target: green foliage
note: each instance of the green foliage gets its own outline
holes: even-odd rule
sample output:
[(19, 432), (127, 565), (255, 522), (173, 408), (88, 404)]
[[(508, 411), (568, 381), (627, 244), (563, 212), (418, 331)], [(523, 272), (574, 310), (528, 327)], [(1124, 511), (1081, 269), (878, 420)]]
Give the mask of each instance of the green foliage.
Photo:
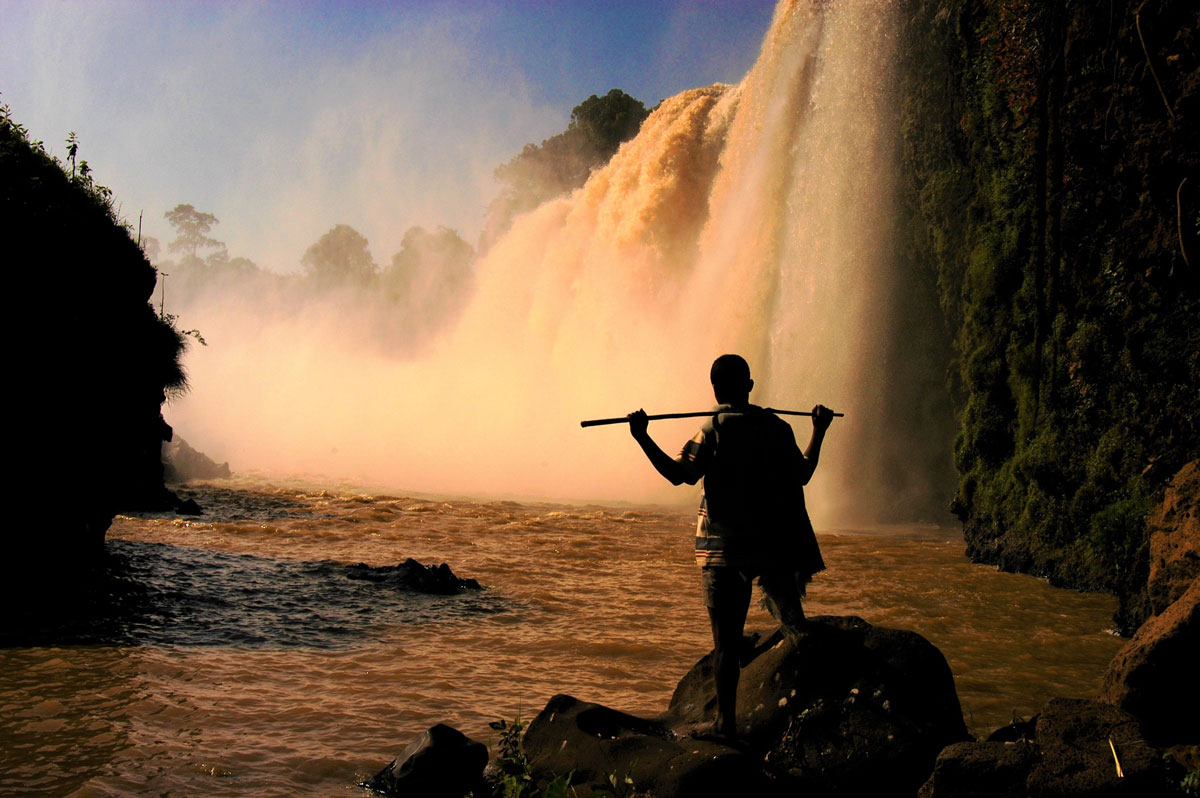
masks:
[(608, 773), (605, 781), (592, 786), (592, 796), (603, 796), (607, 798), (637, 798), (638, 794), (632, 775), (638, 760), (633, 760), (623, 776), (619, 776), (615, 773)]
[(1195, 769), (1186, 774), (1181, 781), (1180, 788), (1184, 794), (1200, 796), (1200, 769)]
[(1200, 170), (1200, 154), (1188, 132), (1200, 124), (1197, 20), (1184, 3), (1144, 4), (1139, 19), (1172, 109), (1166, 115), (1158, 91), (1145, 81), (1146, 59), (1134, 25), (1137, 3), (1119, 2), (1102, 14), (1062, 1), (970, 0), (962, 4), (915, 2), (905, 33), (907, 58), (902, 115), (905, 217), (913, 228), (904, 256), (913, 272), (933, 268), (956, 364), (950, 380), (961, 426), (954, 446), (960, 486), (954, 509), (963, 517), (970, 555), (1008, 568), (1046, 575), (1059, 584), (1116, 591), (1123, 599), (1118, 623), (1127, 629), (1137, 626), (1147, 567), (1145, 517), (1162, 484), (1184, 463), (1200, 455), (1200, 303), (1197, 277), (1183, 253), (1200, 250), (1181, 220), (1195, 217), (1200, 194), (1181, 179)]
[(493, 798), (566, 798), (574, 792), (570, 787), (573, 773), (556, 777), (543, 787), (536, 784), (533, 778), (530, 762), (522, 746), (522, 738), (526, 725), (518, 715), (511, 723), (502, 719), (489, 723), (489, 727), (498, 732), (497, 753), (494, 763), (500, 777), (494, 785)]

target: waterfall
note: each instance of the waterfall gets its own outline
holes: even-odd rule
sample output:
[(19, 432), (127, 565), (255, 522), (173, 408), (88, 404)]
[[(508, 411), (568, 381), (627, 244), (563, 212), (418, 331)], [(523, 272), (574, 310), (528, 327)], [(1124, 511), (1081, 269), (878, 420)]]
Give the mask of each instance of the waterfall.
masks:
[[(815, 518), (826, 523), (871, 516), (884, 488), (872, 479), (883, 452), (899, 453), (912, 431), (892, 430), (885, 411), (889, 342), (894, 336), (893, 200), (896, 150), (894, 4), (872, 0), (784, 0), (778, 7), (756, 64), (739, 85), (693, 89), (664, 101), (614, 157), (579, 189), (519, 217), (478, 263), (473, 294), (457, 325), (415, 361), (389, 357), (342, 332), (338, 313), (314, 314), (270, 325), (254, 325), (249, 306), (212, 320), (238, 330), (224, 344), (196, 352), (191, 367), (194, 394), (174, 409), (172, 420), (238, 467), (350, 477), (402, 490), (590, 499), (679, 500), (659, 479), (622, 427), (580, 430), (579, 419), (648, 411), (704, 410), (714, 402), (706, 378), (714, 356), (737, 351), (749, 360), (757, 384), (752, 400), (773, 407), (807, 409), (819, 401), (847, 414), (835, 423), (809, 494)], [(663, 422), (650, 430), (666, 451), (675, 452), (698, 426), (692, 422)], [(808, 421), (795, 423), (801, 446), (808, 440)]]

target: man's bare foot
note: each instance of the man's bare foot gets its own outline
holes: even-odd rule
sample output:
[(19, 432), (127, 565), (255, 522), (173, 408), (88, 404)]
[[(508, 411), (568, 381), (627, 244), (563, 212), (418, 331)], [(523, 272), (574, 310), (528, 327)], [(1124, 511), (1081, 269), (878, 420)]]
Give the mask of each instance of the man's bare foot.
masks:
[(739, 746), (741, 742), (734, 724), (720, 724), (715, 722), (711, 725), (695, 729), (689, 734), (693, 738), (735, 747)]

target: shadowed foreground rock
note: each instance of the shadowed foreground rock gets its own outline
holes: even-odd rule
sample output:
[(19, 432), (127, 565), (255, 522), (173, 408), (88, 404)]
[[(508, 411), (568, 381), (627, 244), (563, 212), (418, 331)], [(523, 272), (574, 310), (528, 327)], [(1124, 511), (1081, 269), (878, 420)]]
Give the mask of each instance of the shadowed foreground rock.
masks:
[(724, 745), (677, 735), (663, 723), (644, 719), (566, 695), (556, 695), (530, 724), (522, 741), (536, 778), (541, 784), (573, 771), (572, 786), (581, 798), (591, 795), (593, 785), (606, 783), (610, 774), (631, 779), (638, 794), (650, 794), (658, 798), (674, 796), (693, 798), (722, 798), (740, 795), (768, 796), (775, 795), (755, 756)]
[(1147, 524), (1150, 541), (1150, 568), (1147, 590), (1152, 612), (1158, 616), (1180, 598), (1200, 575), (1200, 461), (1192, 461), (1175, 474), (1165, 491), (1162, 501), (1150, 514)]
[[(1101, 701), (1058, 698), (1051, 700), (1033, 722), (1032, 740), (965, 742), (947, 747), (938, 757), (935, 770), (920, 792), (921, 798), (1007, 798), (1014, 795), (1035, 798), (1098, 798), (1102, 796), (1147, 798), (1172, 794), (1172, 777), (1158, 751), (1145, 742), (1136, 719), (1117, 708)], [(1114, 747), (1123, 773), (1118, 776)]]
[(950, 669), (939, 650), (913, 632), (874, 627), (855, 616), (814, 618), (797, 643), (788, 642), (777, 632), (763, 641), (748, 640), (738, 700), (739, 729), (745, 743), (740, 749), (689, 736), (713, 720), (715, 701), (710, 654), (698, 662), (678, 685), (667, 713), (650, 721), (566, 696), (556, 696), (529, 726), (523, 745), (540, 780), (574, 771), (581, 796), (589, 794), (585, 785), (603, 782), (608, 774), (631, 775), (635, 788), (661, 798), (746, 795), (912, 796), (931, 771), (938, 752), (948, 744), (968, 738)]
[(385, 584), (395, 588), (433, 594), (450, 595), (457, 594), (467, 590), (481, 590), (481, 585), (474, 579), (457, 577), (445, 562), (438, 566), (424, 565), (412, 558), (408, 558), (402, 563), (395, 566), (372, 567), (363, 563), (347, 566), (345, 571), (348, 578)]
[(1200, 577), (1182, 596), (1159, 615), (1147, 621), (1111, 661), (1103, 677), (1100, 697), (1138, 718), (1149, 737), (1159, 743), (1200, 744), (1200, 689), (1196, 677), (1200, 659)]
[[(748, 653), (750, 661), (744, 665), (738, 693), (739, 732), (751, 748), (761, 753), (772, 770), (783, 772), (805, 789), (831, 795), (911, 795), (927, 777), (941, 748), (968, 738), (950, 668), (939, 650), (915, 632), (873, 626), (860, 618), (823, 616), (811, 619), (802, 637), (793, 644), (777, 633)], [(688, 728), (711, 722), (716, 714), (710, 654), (695, 665), (677, 687), (668, 711), (676, 726)]]
[(488, 761), (488, 751), (486, 746), (467, 737), (454, 728), (444, 724), (438, 724), (423, 733), (380, 772), (361, 785), (382, 794), (399, 798), (461, 798), (473, 790), (482, 790), (483, 773)]

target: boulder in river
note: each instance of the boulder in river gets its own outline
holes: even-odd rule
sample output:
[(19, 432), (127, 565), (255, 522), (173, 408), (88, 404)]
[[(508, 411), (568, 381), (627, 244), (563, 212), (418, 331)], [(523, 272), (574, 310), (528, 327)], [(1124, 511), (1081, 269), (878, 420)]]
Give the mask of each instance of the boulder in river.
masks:
[(483, 773), (488, 761), (488, 748), (446, 724), (437, 724), (424, 732), (408, 746), (387, 767), (360, 785), (383, 794), (403, 798), (462, 798), (473, 791), (480, 791), (483, 784)]
[(965, 742), (949, 746), (939, 754), (934, 772), (920, 790), (920, 798), (1007, 798), (1011, 796), (1029, 796), (1037, 798), (1145, 798), (1172, 794), (1172, 781), (1178, 774), (1171, 772), (1157, 750), (1146, 742), (1134, 717), (1105, 702), (1082, 699), (1054, 698), (1034, 720), (1033, 740)]
[(807, 794), (829, 796), (912, 796), (931, 771), (937, 754), (944, 746), (968, 738), (950, 669), (939, 650), (916, 633), (873, 626), (857, 617), (814, 617), (794, 643), (779, 633), (747, 639), (738, 698), (739, 742), (735, 747), (703, 736), (716, 711), (710, 652), (681, 679), (665, 715), (647, 720), (566, 696), (556, 696), (530, 724), (523, 745), (540, 780), (575, 772), (572, 784), (585, 796), (587, 784), (603, 783), (609, 775), (631, 777), (635, 791), (647, 791), (658, 798), (741, 795)]
[[(738, 690), (739, 733), (775, 772), (784, 772), (801, 788), (829, 795), (912, 795), (930, 773), (939, 750), (952, 743), (969, 739), (950, 669), (941, 651), (915, 632), (873, 626), (859, 617), (820, 616), (810, 619), (798, 641), (787, 641), (778, 631), (748, 652)], [(690, 728), (711, 722), (716, 715), (711, 654), (700, 660), (678, 685), (667, 712), (676, 727)]]
[(345, 570), (346, 576), (352, 579), (376, 582), (400, 589), (433, 594), (450, 595), (456, 594), (469, 590), (480, 590), (481, 586), (475, 579), (461, 578), (455, 575), (446, 562), (436, 566), (422, 564), (413, 558), (409, 558), (395, 566), (374, 567), (363, 563), (347, 566)]

